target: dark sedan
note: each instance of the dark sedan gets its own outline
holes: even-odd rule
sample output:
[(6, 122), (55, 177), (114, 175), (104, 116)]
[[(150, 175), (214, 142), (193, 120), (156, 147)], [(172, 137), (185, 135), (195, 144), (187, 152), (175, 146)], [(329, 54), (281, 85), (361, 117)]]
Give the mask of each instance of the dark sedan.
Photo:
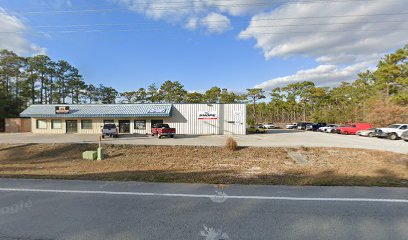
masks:
[(306, 126), (306, 130), (309, 131), (318, 131), (320, 127), (323, 127), (327, 125), (324, 123), (318, 123), (316, 124), (309, 124)]

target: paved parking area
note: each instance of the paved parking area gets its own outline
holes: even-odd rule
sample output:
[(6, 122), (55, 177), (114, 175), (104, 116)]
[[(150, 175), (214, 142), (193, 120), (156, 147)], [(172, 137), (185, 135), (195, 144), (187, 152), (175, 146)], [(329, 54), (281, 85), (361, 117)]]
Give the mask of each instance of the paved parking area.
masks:
[[(265, 134), (257, 134), (234, 136), (240, 146), (277, 147), (298, 147), (302, 146), (309, 147), (329, 147), (352, 148), (359, 148), (379, 150), (408, 154), (408, 143), (401, 140), (392, 141), (387, 139), (369, 138), (363, 137), (332, 134), (316, 132), (308, 132), (293, 130), (272, 130)], [(107, 138), (102, 142), (113, 144), (157, 145), (175, 145), (210, 146), (223, 146), (228, 136), (193, 136), (179, 135), (172, 139), (152, 137), (148, 135), (121, 135), (119, 139)], [(58, 135), (53, 134), (12, 133), (14, 134), (0, 134), (0, 144), (11, 143), (94, 143), (98, 142), (99, 135), (65, 134)]]

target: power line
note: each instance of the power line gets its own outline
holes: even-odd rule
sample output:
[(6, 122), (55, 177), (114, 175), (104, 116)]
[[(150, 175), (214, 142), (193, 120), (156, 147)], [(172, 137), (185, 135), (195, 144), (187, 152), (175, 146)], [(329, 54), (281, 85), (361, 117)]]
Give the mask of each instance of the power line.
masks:
[[(139, 29), (94, 29), (92, 30), (66, 30), (44, 31), (6, 31), (0, 32), (0, 34), (4, 34), (27, 33), (48, 34), (53, 33), (87, 33), (110, 32), (132, 32), (155, 31), (162, 31), (166, 29), (149, 29), (147, 30)], [(395, 31), (399, 31), (403, 32), (408, 31), (408, 28), (401, 28), (399, 29), (379, 29), (375, 30), (359, 29), (340, 30), (326, 31), (310, 31), (292, 32), (288, 31), (282, 32), (263, 32), (248, 34), (239, 34), (242, 36), (247, 36), (245, 35), (251, 36), (259, 34), (264, 34), (268, 35), (277, 34), (291, 34), (296, 33), (294, 34), (315, 33), (323, 33), (346, 32), (376, 32)]]
[[(317, 16), (296, 17), (292, 17), (272, 18), (257, 18), (249, 20), (252, 22), (263, 21), (279, 21), (286, 20), (307, 19), (317, 19), (334, 18), (338, 18), (359, 17), (365, 17), (386, 16), (393, 16), (404, 15), (408, 15), (408, 12), (402, 12), (398, 13), (387, 13), (367, 14), (363, 14), (343, 15), (337, 15)], [(200, 20), (201, 23), (214, 22), (231, 22), (228, 20)], [(234, 20), (234, 22), (247, 22), (247, 20)], [(147, 24), (145, 23), (139, 23), (142, 24)]]
[[(394, 21), (378, 21), (356, 22), (349, 22), (327, 23), (322, 23), (302, 24), (298, 24), (276, 25), (265, 25), (249, 26), (252, 28), (257, 28), (266, 27), (264, 28), (273, 27), (298, 27), (313, 26), (338, 25), (359, 24), (385, 23), (401, 23), (408, 22), (405, 20), (398, 20)], [(48, 25), (30, 26), (33, 28), (63, 28), (68, 27), (66, 28), (77, 27), (98, 27), (121, 26), (144, 25), (150, 25), (154, 23), (123, 23), (125, 24), (117, 23), (100, 23), (98, 24), (83, 24), (61, 25)]]
[[(362, 17), (381, 16), (404, 15), (408, 15), (408, 12), (402, 12), (400, 13), (386, 13), (370, 14), (366, 14), (346, 15), (342, 15), (322, 16), (318, 16), (298, 17), (294, 17), (274, 18), (259, 18), (251, 19), (252, 22), (261, 21), (272, 21), (287, 20), (306, 19), (315, 19), (334, 18), (338, 18), (357, 17)], [(213, 22), (224, 22), (221, 20), (213, 20), (215, 21), (210, 21)]]
[[(271, 6), (273, 3), (278, 4), (310, 4), (323, 3), (327, 4), (332, 3), (362, 2), (367, 2), (378, 1), (380, 0), (329, 0), (331, 1), (323, 0), (299, 1), (285, 1), (281, 0), (279, 1), (275, 1), (271, 3), (246, 3), (238, 4), (240, 3), (224, 4), (205, 4), (204, 2), (196, 1), (197, 2), (204, 3), (204, 6), (199, 7), (232, 7), (255, 6), (253, 7), (262, 6)], [(43, 14), (58, 14), (81, 13), (96, 13), (100, 12), (123, 11), (128, 11), (135, 7), (138, 9), (137, 4), (133, 4), (128, 8), (116, 8), (94, 9), (68, 10), (63, 10), (41, 11), (35, 11), (15, 12), (22, 15)], [(167, 10), (190, 9), (194, 9), (198, 7), (193, 5), (185, 6), (170, 6), (152, 7), (151, 4), (153, 3), (140, 3), (140, 10), (146, 9), (159, 10)], [(180, 3), (191, 4), (191, 2), (183, 2), (159, 2), (160, 4), (175, 3)]]
[(346, 32), (385, 32), (390, 31), (399, 32), (403, 32), (408, 31), (408, 28), (402, 28), (400, 29), (388, 29), (376, 30), (372, 30), (360, 29), (362, 30), (356, 29), (345, 30), (321, 31), (313, 31), (295, 32), (267, 32), (261, 33), (243, 34), (239, 34), (242, 36), (251, 36), (260, 34), (261, 35), (265, 35), (284, 34), (293, 34), (314, 33), (327, 33)]

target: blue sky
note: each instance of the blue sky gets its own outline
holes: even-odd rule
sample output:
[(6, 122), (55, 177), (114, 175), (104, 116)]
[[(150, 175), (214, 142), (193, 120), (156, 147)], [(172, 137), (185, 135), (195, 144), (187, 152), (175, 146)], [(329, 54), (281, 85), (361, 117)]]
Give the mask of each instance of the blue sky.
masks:
[[(111, 86), (121, 91), (134, 90), (152, 83), (160, 84), (166, 80), (179, 81), (189, 90), (201, 91), (214, 86), (240, 91), (256, 86), (267, 90), (293, 82), (307, 80), (315, 81), (317, 85), (333, 86), (342, 81), (353, 80), (358, 72), (374, 67), (380, 56), (408, 43), (405, 32), (395, 30), (389, 25), (404, 19), (406, 15), (375, 16), (379, 13), (396, 13), (408, 11), (403, 1), (392, 0), (386, 5), (379, 1), (373, 0), (372, 6), (363, 5), (359, 7), (349, 1), (327, 4), (282, 4), (278, 2), (261, 0), (225, 0), (221, 1), (207, 0), (186, 1), (164, 0), (159, 1), (137, 0), (18, 0), (14, 1), (0, 0), (1, 16), (10, 27), (2, 29), (14, 29), (16, 22), (25, 30), (7, 38), (0, 39), (0, 47), (7, 47), (27, 56), (43, 51), (55, 60), (65, 59), (80, 69), (86, 82)], [(377, 19), (391, 22), (378, 26), (388, 32), (375, 32), (353, 31), (374, 26), (378, 29)], [(308, 19), (309, 16), (328, 16), (323, 19)], [(183, 4), (179, 9), (170, 3), (174, 1)], [(352, 15), (345, 18), (329, 17), (339, 15)], [(299, 19), (287, 19), (297, 15)], [(273, 21), (278, 18), (287, 20)], [(363, 14), (367, 17), (355, 17)], [(320, 13), (324, 7), (325, 14)], [(73, 11), (62, 13), (57, 11)], [(58, 31), (74, 31), (63, 33)]]

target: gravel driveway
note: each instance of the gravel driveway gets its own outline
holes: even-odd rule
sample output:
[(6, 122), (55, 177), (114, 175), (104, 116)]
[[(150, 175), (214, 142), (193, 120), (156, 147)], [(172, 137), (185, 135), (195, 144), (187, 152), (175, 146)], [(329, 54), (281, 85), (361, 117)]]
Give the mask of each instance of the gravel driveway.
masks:
[[(315, 132), (308, 132), (292, 130), (272, 130), (265, 134), (255, 134), (234, 136), (240, 146), (285, 147), (298, 147), (302, 146), (309, 147), (329, 147), (352, 148), (359, 148), (379, 150), (408, 154), (408, 143), (401, 140), (392, 141), (387, 139), (370, 138), (348, 135), (350, 136)], [(227, 136), (218, 135), (214, 136), (191, 136), (179, 135), (174, 139), (166, 139), (168, 138), (159, 139), (146, 135), (122, 135), (117, 139), (112, 139), (108, 138), (103, 140), (104, 142), (114, 144), (156, 145), (186, 145), (209, 146), (220, 146), (224, 145)], [(16, 133), (9, 134), (5, 133), (0, 135), (0, 143), (81, 143), (92, 143), (98, 141), (99, 135), (65, 134), (58, 135), (46, 134)]]

